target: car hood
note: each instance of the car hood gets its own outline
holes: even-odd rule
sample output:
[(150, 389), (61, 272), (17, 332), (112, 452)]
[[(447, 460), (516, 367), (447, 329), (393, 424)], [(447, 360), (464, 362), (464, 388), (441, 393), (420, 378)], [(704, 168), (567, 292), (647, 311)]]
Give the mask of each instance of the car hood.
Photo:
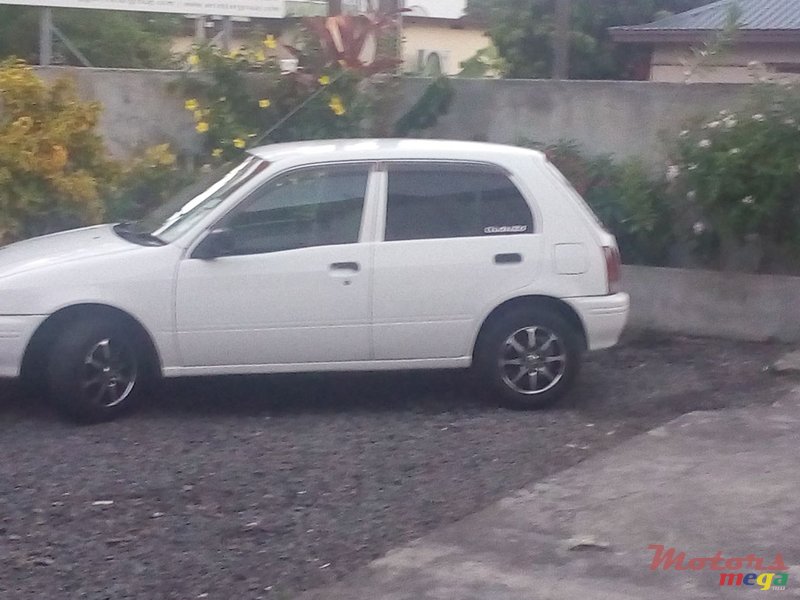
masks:
[(113, 230), (113, 225), (101, 225), (43, 236), (16, 243), (0, 248), (0, 278), (7, 277), (29, 271), (51, 267), (55, 265), (115, 254), (133, 251), (141, 247), (118, 236)]

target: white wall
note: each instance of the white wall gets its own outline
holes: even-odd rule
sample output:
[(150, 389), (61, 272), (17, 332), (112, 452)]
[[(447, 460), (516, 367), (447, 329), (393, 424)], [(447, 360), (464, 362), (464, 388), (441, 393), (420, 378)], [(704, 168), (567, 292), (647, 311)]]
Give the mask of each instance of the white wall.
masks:
[(409, 11), (407, 15), (433, 18), (450, 19), (460, 19), (465, 13), (467, 6), (467, 0), (405, 0), (405, 6)]

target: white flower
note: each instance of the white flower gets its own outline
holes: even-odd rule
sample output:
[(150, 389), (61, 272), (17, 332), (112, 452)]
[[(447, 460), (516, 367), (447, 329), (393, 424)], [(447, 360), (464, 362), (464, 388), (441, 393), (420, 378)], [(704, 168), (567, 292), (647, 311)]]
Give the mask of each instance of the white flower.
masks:
[(731, 155), (737, 155), (741, 152), (739, 148), (731, 148), (728, 153)]
[(686, 195), (687, 200), (692, 201), (694, 201), (696, 197), (696, 191), (694, 190), (690, 190)]
[(704, 223), (697, 221), (693, 226), (693, 231), (695, 235), (700, 235), (706, 231), (706, 227)]
[(729, 112), (726, 110), (724, 109), (719, 112), (719, 115), (722, 117), (728, 116)]
[(723, 120), (723, 121), (726, 127), (727, 128), (731, 128), (735, 127), (738, 123), (738, 121), (733, 117), (735, 116), (731, 115), (727, 117)]
[(721, 122), (719, 121), (712, 121), (707, 124), (707, 128), (714, 129), (718, 128), (721, 124)]
[(752, 115), (752, 120), (759, 122), (763, 122), (767, 119), (766, 118), (763, 114), (759, 113)]
[(741, 199), (742, 204), (748, 205), (752, 205), (755, 203), (755, 199), (753, 196), (749, 195)]
[(672, 182), (676, 180), (680, 175), (680, 167), (676, 165), (672, 165), (668, 167), (666, 174), (666, 178), (668, 182)]
[(684, 138), (688, 136), (690, 132), (688, 131), (690, 130), (684, 130), (680, 132), (679, 136), (682, 138)]
[(691, 171), (695, 171), (698, 167), (699, 166), (695, 163), (692, 163), (688, 165), (688, 170)]
[(786, 118), (783, 122), (786, 126), (787, 125), (791, 126), (796, 124), (796, 120), (794, 118), (788, 117), (790, 118)]
[(703, 148), (709, 148), (712, 144), (711, 145), (711, 140), (707, 139), (703, 139), (698, 143), (698, 147)]

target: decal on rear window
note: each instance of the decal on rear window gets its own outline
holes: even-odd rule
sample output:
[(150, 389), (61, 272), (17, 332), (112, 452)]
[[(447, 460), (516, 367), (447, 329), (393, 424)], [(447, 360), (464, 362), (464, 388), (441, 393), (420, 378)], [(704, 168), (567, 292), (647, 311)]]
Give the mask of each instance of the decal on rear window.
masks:
[(528, 225), (514, 225), (512, 226), (491, 226), (484, 228), (484, 234), (513, 234), (524, 233), (528, 231)]

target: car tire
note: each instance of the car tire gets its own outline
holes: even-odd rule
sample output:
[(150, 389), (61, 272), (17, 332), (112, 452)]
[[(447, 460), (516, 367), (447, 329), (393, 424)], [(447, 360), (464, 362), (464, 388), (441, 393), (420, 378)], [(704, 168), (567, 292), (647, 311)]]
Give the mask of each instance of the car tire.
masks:
[(493, 400), (506, 407), (519, 410), (531, 410), (549, 407), (565, 395), (573, 385), (580, 369), (583, 350), (581, 334), (559, 313), (547, 307), (520, 307), (508, 311), (489, 323), (480, 336), (475, 353), (475, 371), (483, 388)]
[(48, 397), (63, 416), (77, 422), (88, 424), (109, 421), (129, 410), (139, 398), (149, 377), (144, 347), (136, 333), (122, 323), (110, 318), (82, 318), (66, 326), (56, 338), (48, 356), (47, 367)]

